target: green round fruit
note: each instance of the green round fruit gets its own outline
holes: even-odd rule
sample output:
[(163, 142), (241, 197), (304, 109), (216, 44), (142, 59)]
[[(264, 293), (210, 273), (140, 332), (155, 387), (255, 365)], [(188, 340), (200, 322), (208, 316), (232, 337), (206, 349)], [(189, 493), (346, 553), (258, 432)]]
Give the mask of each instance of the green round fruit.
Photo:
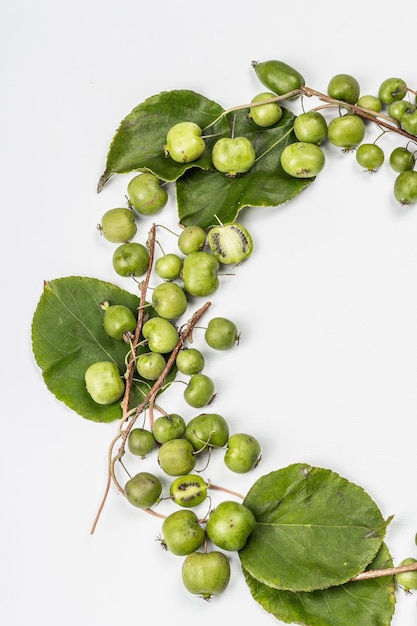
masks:
[(201, 408), (210, 403), (214, 396), (215, 388), (213, 380), (208, 376), (202, 373), (198, 373), (191, 376), (183, 395), (185, 400), (189, 406), (196, 408)]
[(164, 370), (166, 366), (166, 362), (164, 358), (161, 353), (155, 352), (144, 352), (138, 356), (136, 363), (136, 367), (137, 371), (141, 377), (147, 380), (157, 380)]
[(147, 320), (142, 327), (142, 334), (144, 338), (148, 340), (148, 346), (151, 351), (162, 354), (166, 354), (172, 351), (175, 347), (179, 339), (178, 331), (172, 322), (162, 317), (155, 316)]
[(183, 437), (185, 433), (186, 425), (185, 421), (182, 416), (173, 413), (171, 414), (159, 416), (154, 422), (152, 430), (154, 438), (158, 443), (162, 444), (174, 439), (179, 439)]
[(327, 137), (327, 121), (321, 113), (317, 111), (307, 111), (309, 112), (302, 113), (297, 116), (294, 121), (294, 132), (298, 140), (298, 141), (312, 143), (319, 145), (323, 143)]
[(156, 260), (155, 265), (155, 271), (157, 275), (161, 278), (165, 280), (174, 280), (180, 277), (181, 272), (183, 263), (182, 259), (177, 255), (173, 253), (167, 253), (161, 257)]
[(380, 168), (384, 161), (385, 157), (384, 151), (381, 147), (374, 143), (363, 143), (357, 148), (356, 153), (356, 159), (358, 164), (362, 167), (369, 172), (376, 172)]
[(380, 112), (382, 107), (381, 100), (377, 96), (371, 95), (364, 95), (360, 96), (356, 104), (362, 108), (367, 109), (374, 112)]
[(330, 97), (351, 104), (355, 104), (358, 100), (360, 92), (360, 86), (357, 79), (349, 74), (341, 73), (332, 77), (328, 83), (327, 92)]
[(151, 431), (141, 428), (133, 428), (129, 433), (127, 441), (129, 451), (134, 455), (143, 458), (155, 449), (156, 445), (155, 439)]
[(217, 505), (211, 512), (206, 524), (206, 532), (209, 539), (218, 547), (224, 550), (233, 551), (241, 550), (245, 545), (249, 537), (256, 525), (256, 518), (250, 509), (242, 503), (233, 501), (226, 500)]
[[(262, 128), (267, 128), (272, 126), (280, 120), (283, 114), (281, 106), (276, 102), (269, 102), (264, 104), (259, 104), (256, 106), (250, 107), (248, 115), (256, 125)], [(262, 92), (253, 97), (251, 103), (261, 103), (276, 97), (276, 94), (269, 92)]]
[(102, 405), (106, 405), (113, 404), (122, 397), (125, 389), (125, 384), (117, 366), (113, 361), (100, 361), (89, 366), (85, 373), (85, 382), (87, 391), (96, 403)]
[[(396, 576), (397, 583), (407, 591), (413, 590), (417, 590), (417, 569), (406, 572), (397, 573)], [(417, 559), (409, 557), (403, 560), (399, 565), (400, 566), (412, 565), (417, 564)]]
[(253, 240), (248, 230), (240, 223), (234, 222), (229, 224), (214, 226), (208, 231), (207, 240), (211, 252), (218, 262), (224, 264), (239, 264), (251, 256), (253, 249)]
[(274, 93), (282, 96), (298, 90), (305, 85), (305, 79), (296, 69), (284, 62), (279, 60), (271, 60), (262, 62), (251, 62), (259, 81), (268, 89)]
[(191, 296), (200, 297), (204, 297), (212, 294), (219, 287), (219, 280), (217, 274), (219, 267), (219, 262), (212, 253), (203, 251), (192, 252), (185, 257), (183, 265), (182, 276), (185, 291)]
[(152, 215), (158, 213), (168, 203), (168, 194), (165, 187), (162, 186), (161, 181), (157, 176), (149, 172), (145, 172), (134, 177), (130, 181), (127, 188), (127, 192), (129, 204), (141, 215)]
[(158, 316), (169, 320), (176, 319), (185, 313), (188, 305), (186, 296), (181, 286), (173, 282), (163, 282), (156, 286), (152, 293), (152, 304)]
[(227, 422), (222, 415), (214, 413), (202, 413), (189, 420), (186, 426), (185, 435), (186, 439), (191, 443), (195, 451), (207, 450), (210, 448), (221, 448), (227, 443), (229, 436), (229, 427)]
[(236, 324), (233, 321), (223, 317), (217, 317), (210, 320), (205, 331), (205, 342), (212, 348), (218, 350), (227, 350), (233, 347), (237, 343), (239, 336)]
[(225, 554), (219, 551), (205, 552), (195, 551), (185, 557), (182, 567), (182, 578), (185, 588), (191, 593), (200, 596), (208, 601), (213, 595), (217, 595), (223, 592), (227, 587), (230, 580), (231, 569), (229, 561)]
[(185, 255), (201, 250), (204, 246), (206, 241), (206, 231), (201, 227), (196, 225), (192, 225), (184, 228), (179, 235), (177, 244), (180, 251)]
[(230, 176), (234, 176), (248, 172), (255, 163), (256, 156), (254, 147), (251, 141), (245, 136), (237, 137), (224, 137), (216, 141), (212, 151), (212, 161), (214, 166), (217, 170)]
[(134, 215), (131, 209), (125, 208), (116, 208), (108, 210), (102, 217), (99, 227), (100, 231), (107, 241), (114, 243), (121, 243), (129, 241), (137, 233), (137, 227)]
[(133, 276), (141, 276), (145, 274), (148, 268), (150, 258), (148, 250), (145, 246), (137, 242), (126, 242), (117, 247), (113, 254), (112, 262), (113, 267), (117, 274), (124, 277)]
[(126, 333), (132, 333), (136, 327), (137, 321), (133, 313), (127, 306), (119, 304), (106, 306), (104, 308), (103, 327), (107, 335), (117, 340), (123, 340)]
[(280, 161), (283, 169), (288, 175), (297, 178), (312, 178), (318, 175), (324, 167), (325, 163), (325, 156), (323, 150), (317, 145), (313, 143), (297, 141), (286, 146), (282, 152)]
[(400, 101), (395, 101), (388, 106), (388, 115), (395, 119), (395, 120), (400, 121), (403, 116), (410, 108), (410, 103), (404, 100), (398, 100)]
[(197, 516), (194, 511), (186, 510), (179, 510), (172, 513), (165, 518), (162, 524), (162, 530), (163, 542), (166, 548), (173, 554), (179, 556), (185, 556), (195, 551), (202, 546), (205, 540), (205, 531), (199, 523)]
[(342, 148), (346, 151), (350, 150), (362, 142), (365, 135), (365, 125), (363, 119), (354, 114), (345, 114), (345, 115), (334, 118), (329, 122), (328, 129), (328, 140), (334, 145)]
[(415, 153), (413, 153), (404, 147), (397, 147), (392, 150), (390, 157), (390, 165), (393, 170), (398, 173), (413, 169), (415, 165), (416, 161)]
[(395, 101), (402, 100), (405, 96), (407, 92), (407, 85), (403, 79), (396, 77), (392, 77), (384, 80), (380, 85), (378, 93), (378, 96), (382, 103), (389, 105)]
[(185, 375), (190, 376), (199, 373), (204, 369), (205, 363), (205, 359), (203, 354), (198, 349), (194, 348), (182, 348), (179, 352), (176, 358), (176, 364), (178, 371)]
[(141, 509), (145, 509), (149, 508), (159, 501), (162, 490), (162, 484), (158, 477), (148, 472), (140, 472), (127, 481), (124, 490), (127, 500), (133, 505)]
[(417, 108), (413, 107), (406, 110), (400, 119), (400, 124), (402, 129), (406, 131), (409, 134), (417, 137)]
[(166, 143), (164, 147), (165, 152), (175, 161), (179, 163), (187, 163), (195, 161), (202, 155), (205, 150), (206, 145), (204, 140), (201, 136), (202, 130), (195, 122), (185, 121), (174, 125), (167, 133)]
[(183, 507), (189, 508), (194, 507), (202, 503), (206, 499), (209, 486), (199, 474), (186, 474), (188, 475), (178, 477), (170, 484), (170, 495), (174, 502)]
[(394, 182), (394, 198), (402, 205), (409, 205), (417, 202), (417, 170), (407, 170), (399, 173)]
[(181, 476), (190, 473), (194, 468), (196, 464), (196, 457), (194, 449), (191, 443), (186, 439), (172, 439), (161, 445), (158, 452), (158, 461), (161, 468), (166, 474), (173, 476)]
[(249, 472), (257, 466), (260, 461), (261, 453), (261, 447), (258, 441), (251, 435), (244, 433), (235, 433), (228, 438), (227, 447), (224, 457), (224, 461), (229, 470), (241, 474)]

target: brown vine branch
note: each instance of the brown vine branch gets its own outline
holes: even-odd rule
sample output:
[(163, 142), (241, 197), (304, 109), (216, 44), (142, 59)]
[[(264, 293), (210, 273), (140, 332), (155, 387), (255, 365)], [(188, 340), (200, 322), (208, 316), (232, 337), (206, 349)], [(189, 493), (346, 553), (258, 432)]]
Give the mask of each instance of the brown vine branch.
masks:
[(365, 571), (350, 580), (353, 581), (361, 581), (370, 579), (375, 578), (387, 576), (392, 576), (400, 573), (413, 571), (417, 571), (417, 563), (412, 563), (412, 564), (401, 566)]
[[(150, 390), (145, 396), (142, 402), (135, 408), (126, 412), (122, 419), (117, 436), (114, 437), (109, 447), (108, 458), (108, 473), (106, 486), (104, 495), (93, 523), (90, 534), (93, 534), (95, 530), (109, 492), (112, 481), (123, 496), (125, 491), (116, 478), (115, 465), (123, 456), (125, 452), (125, 445), (129, 433), (140, 414), (149, 406), (153, 404), (157, 395), (160, 391), (165, 383), (166, 379), (174, 364), (178, 353), (187, 339), (191, 334), (194, 328), (211, 305), (211, 302), (207, 302), (198, 309), (184, 327), (180, 334), (179, 339), (174, 349), (167, 360), (165, 368)], [(121, 438), (121, 443), (117, 454), (113, 456), (113, 450), (116, 444)], [(131, 377), (127, 382), (131, 389), (133, 381), (133, 372)], [(125, 411), (128, 405), (124, 398), (123, 405)], [(123, 430), (123, 425), (130, 419), (131, 418), (127, 426)], [(137, 346), (140, 332), (137, 338), (135, 333), (136, 344)]]

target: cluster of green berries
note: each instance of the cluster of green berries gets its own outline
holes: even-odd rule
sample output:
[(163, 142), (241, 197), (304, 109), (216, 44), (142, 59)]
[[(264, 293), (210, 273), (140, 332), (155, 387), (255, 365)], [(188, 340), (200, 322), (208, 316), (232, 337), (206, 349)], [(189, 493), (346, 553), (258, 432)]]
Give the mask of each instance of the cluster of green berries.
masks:
[[(368, 172), (376, 172), (385, 161), (385, 152), (376, 140), (372, 142), (365, 141), (367, 129), (365, 119), (370, 119), (377, 123), (382, 119), (389, 120), (392, 129), (398, 128), (408, 134), (409, 140), (406, 145), (394, 148), (390, 154), (389, 162), (392, 169), (397, 175), (394, 181), (394, 197), (402, 205), (417, 203), (417, 172), (415, 168), (417, 148), (417, 104), (409, 99), (411, 93), (415, 94), (402, 79), (394, 77), (386, 79), (381, 83), (377, 95), (361, 95), (359, 82), (355, 77), (342, 73), (332, 76), (327, 87), (326, 112), (330, 102), (338, 107), (339, 115), (328, 120), (318, 107), (295, 116), (293, 131), (297, 140), (283, 149), (281, 156), (281, 166), (286, 173), (295, 178), (309, 178), (317, 176), (325, 166), (325, 155), (322, 148), (326, 141), (346, 152), (355, 150), (357, 163)], [(275, 94), (286, 97), (306, 86), (304, 78), (295, 70), (279, 61), (267, 61), (253, 64), (257, 75), (263, 84), (271, 89), (270, 97)]]
[[(127, 452), (135, 459), (155, 461), (158, 471), (137, 471), (130, 475), (123, 488), (126, 500), (136, 508), (148, 510), (167, 499), (178, 508), (163, 518), (161, 544), (167, 551), (185, 558), (182, 567), (182, 580), (187, 591), (207, 599), (222, 592), (228, 586), (230, 575), (230, 559), (225, 552), (241, 550), (256, 524), (253, 513), (242, 502), (225, 499), (200, 520), (193, 509), (206, 500), (211, 486), (196, 469), (198, 458), (205, 458), (205, 468), (216, 450), (221, 451), (225, 466), (234, 474), (244, 474), (256, 468), (261, 458), (261, 448), (257, 439), (249, 433), (232, 432), (224, 416), (208, 409), (216, 395), (214, 380), (204, 372), (206, 360), (202, 350), (182, 344), (175, 357), (175, 377), (182, 376), (184, 385), (183, 398), (188, 406), (202, 411), (187, 420), (179, 413), (162, 413), (148, 425), (131, 428), (126, 439)], [(153, 289), (146, 316), (141, 329), (135, 356), (135, 377), (150, 386), (167, 372), (167, 360), (180, 341), (179, 323), (192, 299), (210, 296), (219, 286), (218, 272), (222, 264), (238, 264), (250, 256), (253, 246), (251, 235), (240, 223), (220, 224), (207, 230), (197, 226), (184, 227), (177, 237), (177, 250), (157, 256), (153, 268), (159, 281)], [(110, 209), (102, 217), (99, 229), (106, 240), (117, 245), (112, 258), (113, 267), (118, 276), (140, 278), (150, 271), (149, 244), (134, 241), (140, 216), (160, 211), (168, 201), (163, 183), (153, 174), (141, 173), (130, 180), (127, 191), (129, 207)], [(90, 366), (85, 373), (86, 390), (98, 404), (112, 404), (120, 401), (125, 391), (125, 376), (113, 361), (101, 361)], [(103, 330), (113, 341), (131, 343), (138, 322), (137, 313), (123, 304), (105, 301), (101, 303)], [(239, 343), (240, 334), (234, 321), (218, 316), (210, 319), (203, 330), (205, 346), (217, 351), (230, 350)], [(174, 151), (176, 135), (174, 131), (169, 137), (170, 151)], [(169, 482), (164, 496), (164, 478)]]

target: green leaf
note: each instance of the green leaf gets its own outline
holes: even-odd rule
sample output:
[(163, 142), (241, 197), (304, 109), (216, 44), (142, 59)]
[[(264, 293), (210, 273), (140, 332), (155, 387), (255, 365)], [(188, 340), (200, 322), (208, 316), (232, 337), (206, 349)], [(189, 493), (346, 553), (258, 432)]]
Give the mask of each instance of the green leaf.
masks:
[(274, 588), (292, 591), (312, 591), (344, 583), (364, 570), (375, 556), (384, 538), (387, 525), (375, 503), (363, 489), (330, 470), (314, 467), (299, 463), (271, 473), (259, 479), (249, 491), (244, 501), (256, 517), (257, 525), (240, 554), (241, 564), (249, 574), (260, 582)]
[[(96, 404), (86, 390), (84, 378), (85, 371), (94, 362), (104, 360), (115, 361), (123, 375), (126, 369), (125, 359), (130, 347), (125, 342), (112, 339), (105, 332), (103, 326), (103, 311), (100, 306), (101, 302), (108, 301), (112, 304), (124, 304), (136, 315), (140, 301), (138, 297), (110, 283), (92, 278), (73, 276), (47, 281), (32, 320), (32, 348), (35, 359), (42, 371), (44, 380), (49, 390), (61, 401), (85, 418), (99, 422), (109, 422), (121, 417), (122, 413), (119, 403), (106, 406)], [(132, 390), (132, 406), (139, 404), (146, 390), (145, 384), (136, 383)]]
[(294, 114), (283, 107), (283, 116), (275, 126), (263, 129), (255, 125), (247, 115), (247, 111), (241, 110), (228, 114), (235, 137), (244, 136), (250, 139), (254, 145), (257, 159), (253, 167), (246, 173), (232, 177), (214, 170), (206, 171), (193, 169), (185, 173), (176, 183), (179, 221), (185, 226), (196, 224), (204, 228), (217, 224), (219, 219), (224, 224), (234, 222), (239, 212), (246, 207), (261, 207), (281, 205), (294, 197), (313, 182), (314, 178), (304, 179), (297, 179), (286, 174), (280, 164), (281, 153), (285, 146), (297, 140), (293, 132)]
[[(173, 90), (154, 95), (133, 109), (122, 121), (112, 140), (107, 156), (106, 166), (98, 184), (98, 191), (100, 191), (112, 175), (118, 173), (128, 173), (134, 171), (149, 171), (166, 181), (174, 181), (190, 168), (210, 169), (212, 165), (211, 158), (211, 148), (220, 135), (229, 133), (228, 121), (222, 116), (223, 110), (219, 104), (191, 90)], [(177, 163), (165, 155), (164, 148), (167, 133), (171, 126), (182, 121), (193, 121), (203, 129), (210, 127), (205, 135), (217, 135), (206, 139), (206, 150), (198, 160), (184, 164)]]
[[(340, 586), (332, 587), (327, 589), (308, 592), (294, 592), (277, 590), (261, 583), (251, 576), (247, 571), (243, 570), (246, 582), (254, 599), (267, 611), (283, 622), (288, 623), (301, 624), (305, 626), (352, 626), (352, 624), (364, 626), (390, 626), (396, 603), (394, 576), (379, 577), (361, 581), (352, 581)], [(386, 545), (382, 544), (377, 556), (368, 569), (383, 569), (392, 565), (390, 554)]]

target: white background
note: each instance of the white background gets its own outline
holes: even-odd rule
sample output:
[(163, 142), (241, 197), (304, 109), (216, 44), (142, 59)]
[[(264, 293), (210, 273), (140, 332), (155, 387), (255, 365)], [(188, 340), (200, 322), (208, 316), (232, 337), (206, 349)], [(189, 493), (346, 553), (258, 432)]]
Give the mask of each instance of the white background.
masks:
[[(146, 619), (157, 625), (176, 622), (186, 626), (245, 621), (267, 626), (279, 623), (252, 600), (234, 557), (229, 590), (208, 604), (182, 589), (179, 558), (163, 551), (157, 541), (161, 521), (131, 507), (112, 489), (94, 536), (89, 531), (105, 486), (107, 448), (117, 426), (90, 423), (60, 404), (47, 390), (31, 352), (31, 320), (45, 280), (71, 275), (93, 276), (128, 286), (116, 278), (110, 262), (114, 246), (99, 236), (96, 226), (105, 210), (123, 204), (128, 177), (114, 178), (99, 195), (95, 186), (103, 170), (108, 146), (120, 121), (142, 100), (163, 90), (190, 88), (228, 107), (246, 102), (263, 89), (252, 70), (251, 60), (281, 59), (299, 69), (309, 86), (324, 92), (332, 75), (345, 71), (358, 77), (363, 93), (376, 93), (383, 79), (398, 75), (417, 87), (413, 31), (417, 15), (415, 0), (403, 0), (394, 12), (375, 2), (315, 2), (221, 2), (73, 0), (69, 2), (15, 0), (1, 6), (1, 125), (2, 385), (0, 557), (0, 622), (6, 626), (52, 626), (137, 624)], [(364, 173), (351, 155), (326, 146), (326, 167), (312, 186), (281, 208), (245, 209), (239, 217), (253, 235), (256, 248), (250, 260), (223, 279), (213, 299), (212, 313), (233, 318), (241, 330), (241, 342), (231, 353), (208, 356), (207, 369), (217, 386), (216, 411), (228, 417), (231, 430), (251, 432), (263, 443), (263, 460), (251, 475), (230, 475), (216, 459), (210, 467), (209, 479), (243, 494), (260, 475), (298, 461), (329, 468), (364, 487), (379, 505), (384, 516), (395, 516), (387, 532), (387, 543), (396, 562), (417, 554), (414, 538), (417, 526), (415, 422), (417, 399), (417, 207), (402, 208), (393, 198), (394, 175), (387, 162), (375, 176)], [(416, 596), (399, 595), (393, 626), (410, 626), (417, 622)], [(170, 410), (191, 416), (178, 389), (169, 392)], [(172, 195), (169, 205), (157, 221), (176, 229), (175, 203)], [(405, 145), (401, 138), (382, 137), (381, 146)], [(165, 246), (175, 252), (175, 238), (166, 233), (160, 236)], [(136, 240), (145, 241), (149, 223), (141, 224)], [(379, 131), (368, 127), (369, 138), (374, 141)]]

